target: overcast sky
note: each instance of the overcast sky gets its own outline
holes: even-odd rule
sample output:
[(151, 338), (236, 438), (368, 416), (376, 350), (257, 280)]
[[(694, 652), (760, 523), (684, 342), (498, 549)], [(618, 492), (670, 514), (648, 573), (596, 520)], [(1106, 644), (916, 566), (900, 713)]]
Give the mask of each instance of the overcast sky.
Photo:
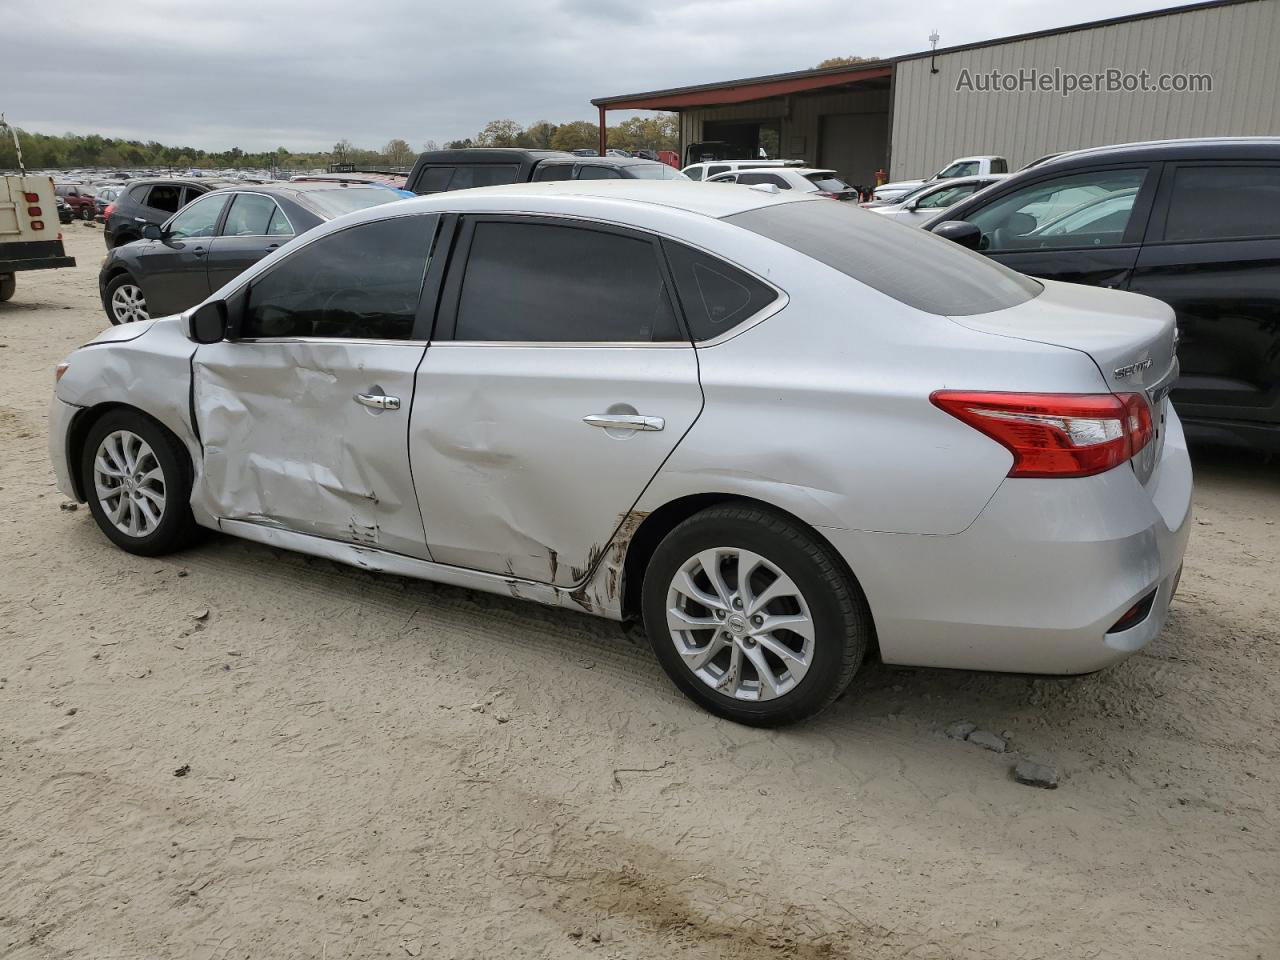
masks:
[(394, 136), (414, 146), (471, 135), (492, 119), (564, 121), (595, 118), (590, 98), (808, 68), (830, 55), (891, 56), (925, 49), (935, 27), (946, 46), (1168, 6), (1169, 0), (1078, 0), (1068, 5), (1035, 0), (994, 0), (962, 5), (942, 0), (856, 4), (841, 0), (480, 0), (443, 3), (433, 0), (139, 0), (101, 6), (78, 0), (0, 0), (0, 108), (15, 125), (34, 131), (91, 133), (204, 148), (325, 150), (343, 136), (363, 147), (379, 147)]

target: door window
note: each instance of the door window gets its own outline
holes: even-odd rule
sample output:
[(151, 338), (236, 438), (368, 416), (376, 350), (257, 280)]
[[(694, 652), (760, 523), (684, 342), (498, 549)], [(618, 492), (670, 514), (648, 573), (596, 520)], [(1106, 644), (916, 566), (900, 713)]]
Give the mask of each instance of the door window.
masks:
[(685, 170), (684, 173), (692, 180), (697, 181), (702, 179), (703, 173), (703, 168), (699, 167), (692, 167)]
[(981, 186), (973, 183), (950, 186), (935, 190), (920, 198), (916, 203), (916, 209), (920, 210), (933, 209), (941, 209), (951, 206), (959, 200), (970, 195)]
[(727, 165), (714, 165), (707, 168), (707, 176), (712, 177), (718, 174), (727, 172), (732, 168)]
[(166, 232), (169, 239), (212, 237), (219, 217), (228, 199), (227, 194), (219, 194), (203, 198), (183, 209), (169, 224)]
[(1175, 172), (1164, 236), (1166, 241), (1183, 241), (1270, 237), (1280, 236), (1280, 166), (1234, 166), (1224, 165), (1180, 167)]
[(173, 213), (177, 211), (181, 205), (182, 190), (179, 186), (166, 184), (158, 184), (151, 187), (147, 200), (147, 205), (158, 210)]
[(182, 202), (184, 205), (193, 201), (208, 192), (205, 188), (199, 187), (189, 186), (184, 189), (184, 194)]
[(979, 165), (978, 161), (964, 161), (954, 163), (937, 174), (936, 179), (946, 179), (967, 176), (977, 175), (979, 172)]
[(574, 166), (570, 163), (543, 163), (538, 166), (532, 179), (537, 182), (560, 181), (566, 181), (572, 179)]
[(722, 261), (673, 241), (663, 242), (681, 304), (695, 341), (709, 340), (722, 334), (753, 316), (777, 299), (778, 294), (774, 289), (742, 271)]
[(1146, 168), (1078, 173), (1037, 182), (998, 199), (967, 216), (967, 220), (982, 229), (980, 249), (987, 252), (1056, 248), (1114, 246), (1123, 243), (1136, 198), (1147, 174)]
[(280, 208), (276, 206), (268, 223), (267, 236), (292, 236), (294, 232), (293, 228), (286, 216)]
[(515, 183), (519, 177), (519, 167), (515, 164), (460, 164), (456, 168), (448, 186), (449, 191), (486, 186)]
[(425, 194), (446, 191), (455, 169), (451, 166), (436, 166), (427, 168), (419, 180), (416, 191), (421, 194)]
[(282, 337), (313, 337), (355, 339), (410, 340), (437, 218), (430, 215), (396, 217), (350, 227), (307, 244), (251, 284), (241, 336), (247, 338)]
[(271, 198), (258, 194), (240, 193), (235, 195), (221, 233), (225, 236), (254, 237), (268, 235), (270, 223), (278, 211), (275, 203)]
[(594, 165), (583, 165), (578, 168), (577, 179), (583, 180), (621, 179), (621, 174), (616, 168)]
[(659, 267), (656, 246), (649, 240), (575, 226), (509, 221), (480, 221), (475, 226), (458, 303), (455, 339), (469, 341), (548, 342), (645, 342), (683, 340)]

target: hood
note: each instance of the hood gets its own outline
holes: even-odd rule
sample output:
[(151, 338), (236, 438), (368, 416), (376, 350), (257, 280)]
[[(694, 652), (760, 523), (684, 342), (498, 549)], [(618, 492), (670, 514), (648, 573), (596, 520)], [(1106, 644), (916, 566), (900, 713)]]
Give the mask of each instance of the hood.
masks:
[(94, 339), (83, 345), (85, 347), (104, 344), (130, 341), (140, 337), (153, 327), (158, 318), (153, 318), (148, 320), (112, 326), (99, 333)]

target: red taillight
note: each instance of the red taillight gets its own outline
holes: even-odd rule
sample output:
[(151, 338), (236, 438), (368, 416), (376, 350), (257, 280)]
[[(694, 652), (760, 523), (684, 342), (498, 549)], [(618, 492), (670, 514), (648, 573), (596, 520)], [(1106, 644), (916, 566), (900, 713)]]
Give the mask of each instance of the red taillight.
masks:
[(1149, 443), (1154, 431), (1149, 407), (1141, 394), (1036, 394), (954, 391), (935, 391), (930, 398), (935, 405), (1005, 446), (1015, 456), (1009, 477), (1083, 477), (1101, 473), (1129, 460)]
[(31, 203), (38, 203), (40, 199), (38, 193), (29, 192), (25, 192), (24, 195), (26, 202)]
[(37, 218), (42, 216), (42, 209), (38, 206), (33, 206), (27, 208), (27, 213), (29, 217)]
[(839, 199), (839, 195), (835, 193), (827, 191), (818, 191), (818, 195), (824, 197), (834, 199)]
[(33, 230), (41, 230), (45, 229), (45, 223), (41, 220), (33, 220), (30, 225)]
[(104, 219), (109, 218), (112, 214), (115, 208), (116, 204), (114, 203), (110, 203), (105, 207), (104, 214)]

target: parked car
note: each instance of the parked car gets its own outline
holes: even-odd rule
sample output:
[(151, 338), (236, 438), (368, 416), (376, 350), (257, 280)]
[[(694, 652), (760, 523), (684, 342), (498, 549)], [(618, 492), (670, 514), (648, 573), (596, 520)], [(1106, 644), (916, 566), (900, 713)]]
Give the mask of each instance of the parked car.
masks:
[(149, 178), (129, 182), (117, 198), (104, 209), (104, 239), (108, 249), (141, 239), (143, 227), (148, 224), (159, 226), (182, 207), (211, 190), (230, 185), (231, 181), (208, 178)]
[(97, 222), (106, 224), (106, 209), (118, 199), (125, 186), (105, 186), (97, 190), (95, 194), (95, 214), (94, 218)]
[(817, 712), (846, 688), (873, 640), (888, 663), (1065, 674), (1097, 670), (1142, 648), (1163, 626), (1190, 527), (1191, 470), (1178, 419), (1164, 397), (1175, 368), (1173, 311), (1152, 299), (1026, 277), (926, 233), (805, 193), (624, 181), (521, 185), (435, 195), (357, 212), (312, 230), (180, 316), (113, 328), (60, 364), (50, 415), (50, 450), (59, 489), (88, 506), (105, 535), (124, 550), (151, 556), (187, 545), (197, 525), (350, 564), (644, 622), (659, 660), (682, 691), (716, 714), (750, 724), (778, 724)]
[(428, 194), (477, 187), (529, 181), (613, 179), (684, 179), (677, 171), (659, 162), (622, 156), (580, 156), (564, 152), (499, 148), (471, 148), (466, 149), (435, 151), (422, 154), (409, 175), (406, 188), (418, 194)]
[(60, 224), (66, 225), (71, 223), (74, 218), (74, 214), (69, 204), (61, 197), (56, 197), (56, 207)]
[(993, 174), (981, 177), (962, 177), (928, 183), (895, 201), (872, 201), (861, 206), (878, 214), (914, 226), (921, 226), (941, 211), (1008, 176), (1007, 174)]
[(878, 200), (891, 200), (901, 198), (925, 183), (952, 178), (1008, 173), (1008, 164), (1005, 158), (997, 156), (975, 156), (958, 158), (930, 177), (922, 179), (899, 181), (884, 184), (874, 189), (874, 198)]
[(795, 190), (801, 192), (815, 193), (823, 197), (846, 201), (859, 199), (860, 194), (858, 190), (844, 181), (834, 170), (799, 167), (778, 167), (764, 170), (746, 169), (739, 172), (722, 173), (710, 178), (707, 183), (736, 183), (744, 185), (756, 185), (765, 184), (774, 186), (781, 190)]
[(322, 181), (219, 189), (198, 197), (159, 227), (148, 223), (143, 229), (143, 239), (113, 248), (102, 262), (99, 277), (100, 299), (112, 324), (135, 322), (181, 311), (195, 304), (298, 235), (345, 213), (398, 200), (399, 193), (373, 184), (348, 186)]
[(1280, 450), (1280, 138), (1183, 140), (1113, 146), (1069, 153), (1009, 178), (990, 190), (954, 205), (924, 225), (928, 229), (973, 246), (994, 260), (1030, 275), (1146, 294), (1169, 303), (1177, 313), (1181, 374), (1172, 396), (1193, 437)]
[(807, 167), (806, 161), (795, 159), (793, 160), (731, 160), (693, 163), (683, 168), (682, 172), (692, 180), (705, 180), (720, 174), (747, 169), (768, 169), (784, 167)]
[(75, 259), (66, 255), (61, 233), (51, 221), (58, 200), (52, 180), (48, 176), (0, 175), (0, 302), (9, 301), (16, 293), (18, 272), (40, 269), (53, 269), (77, 265)]
[(55, 183), (55, 194), (64, 200), (72, 211), (73, 217), (84, 220), (93, 220), (95, 208), (94, 195), (87, 186), (68, 183)]

